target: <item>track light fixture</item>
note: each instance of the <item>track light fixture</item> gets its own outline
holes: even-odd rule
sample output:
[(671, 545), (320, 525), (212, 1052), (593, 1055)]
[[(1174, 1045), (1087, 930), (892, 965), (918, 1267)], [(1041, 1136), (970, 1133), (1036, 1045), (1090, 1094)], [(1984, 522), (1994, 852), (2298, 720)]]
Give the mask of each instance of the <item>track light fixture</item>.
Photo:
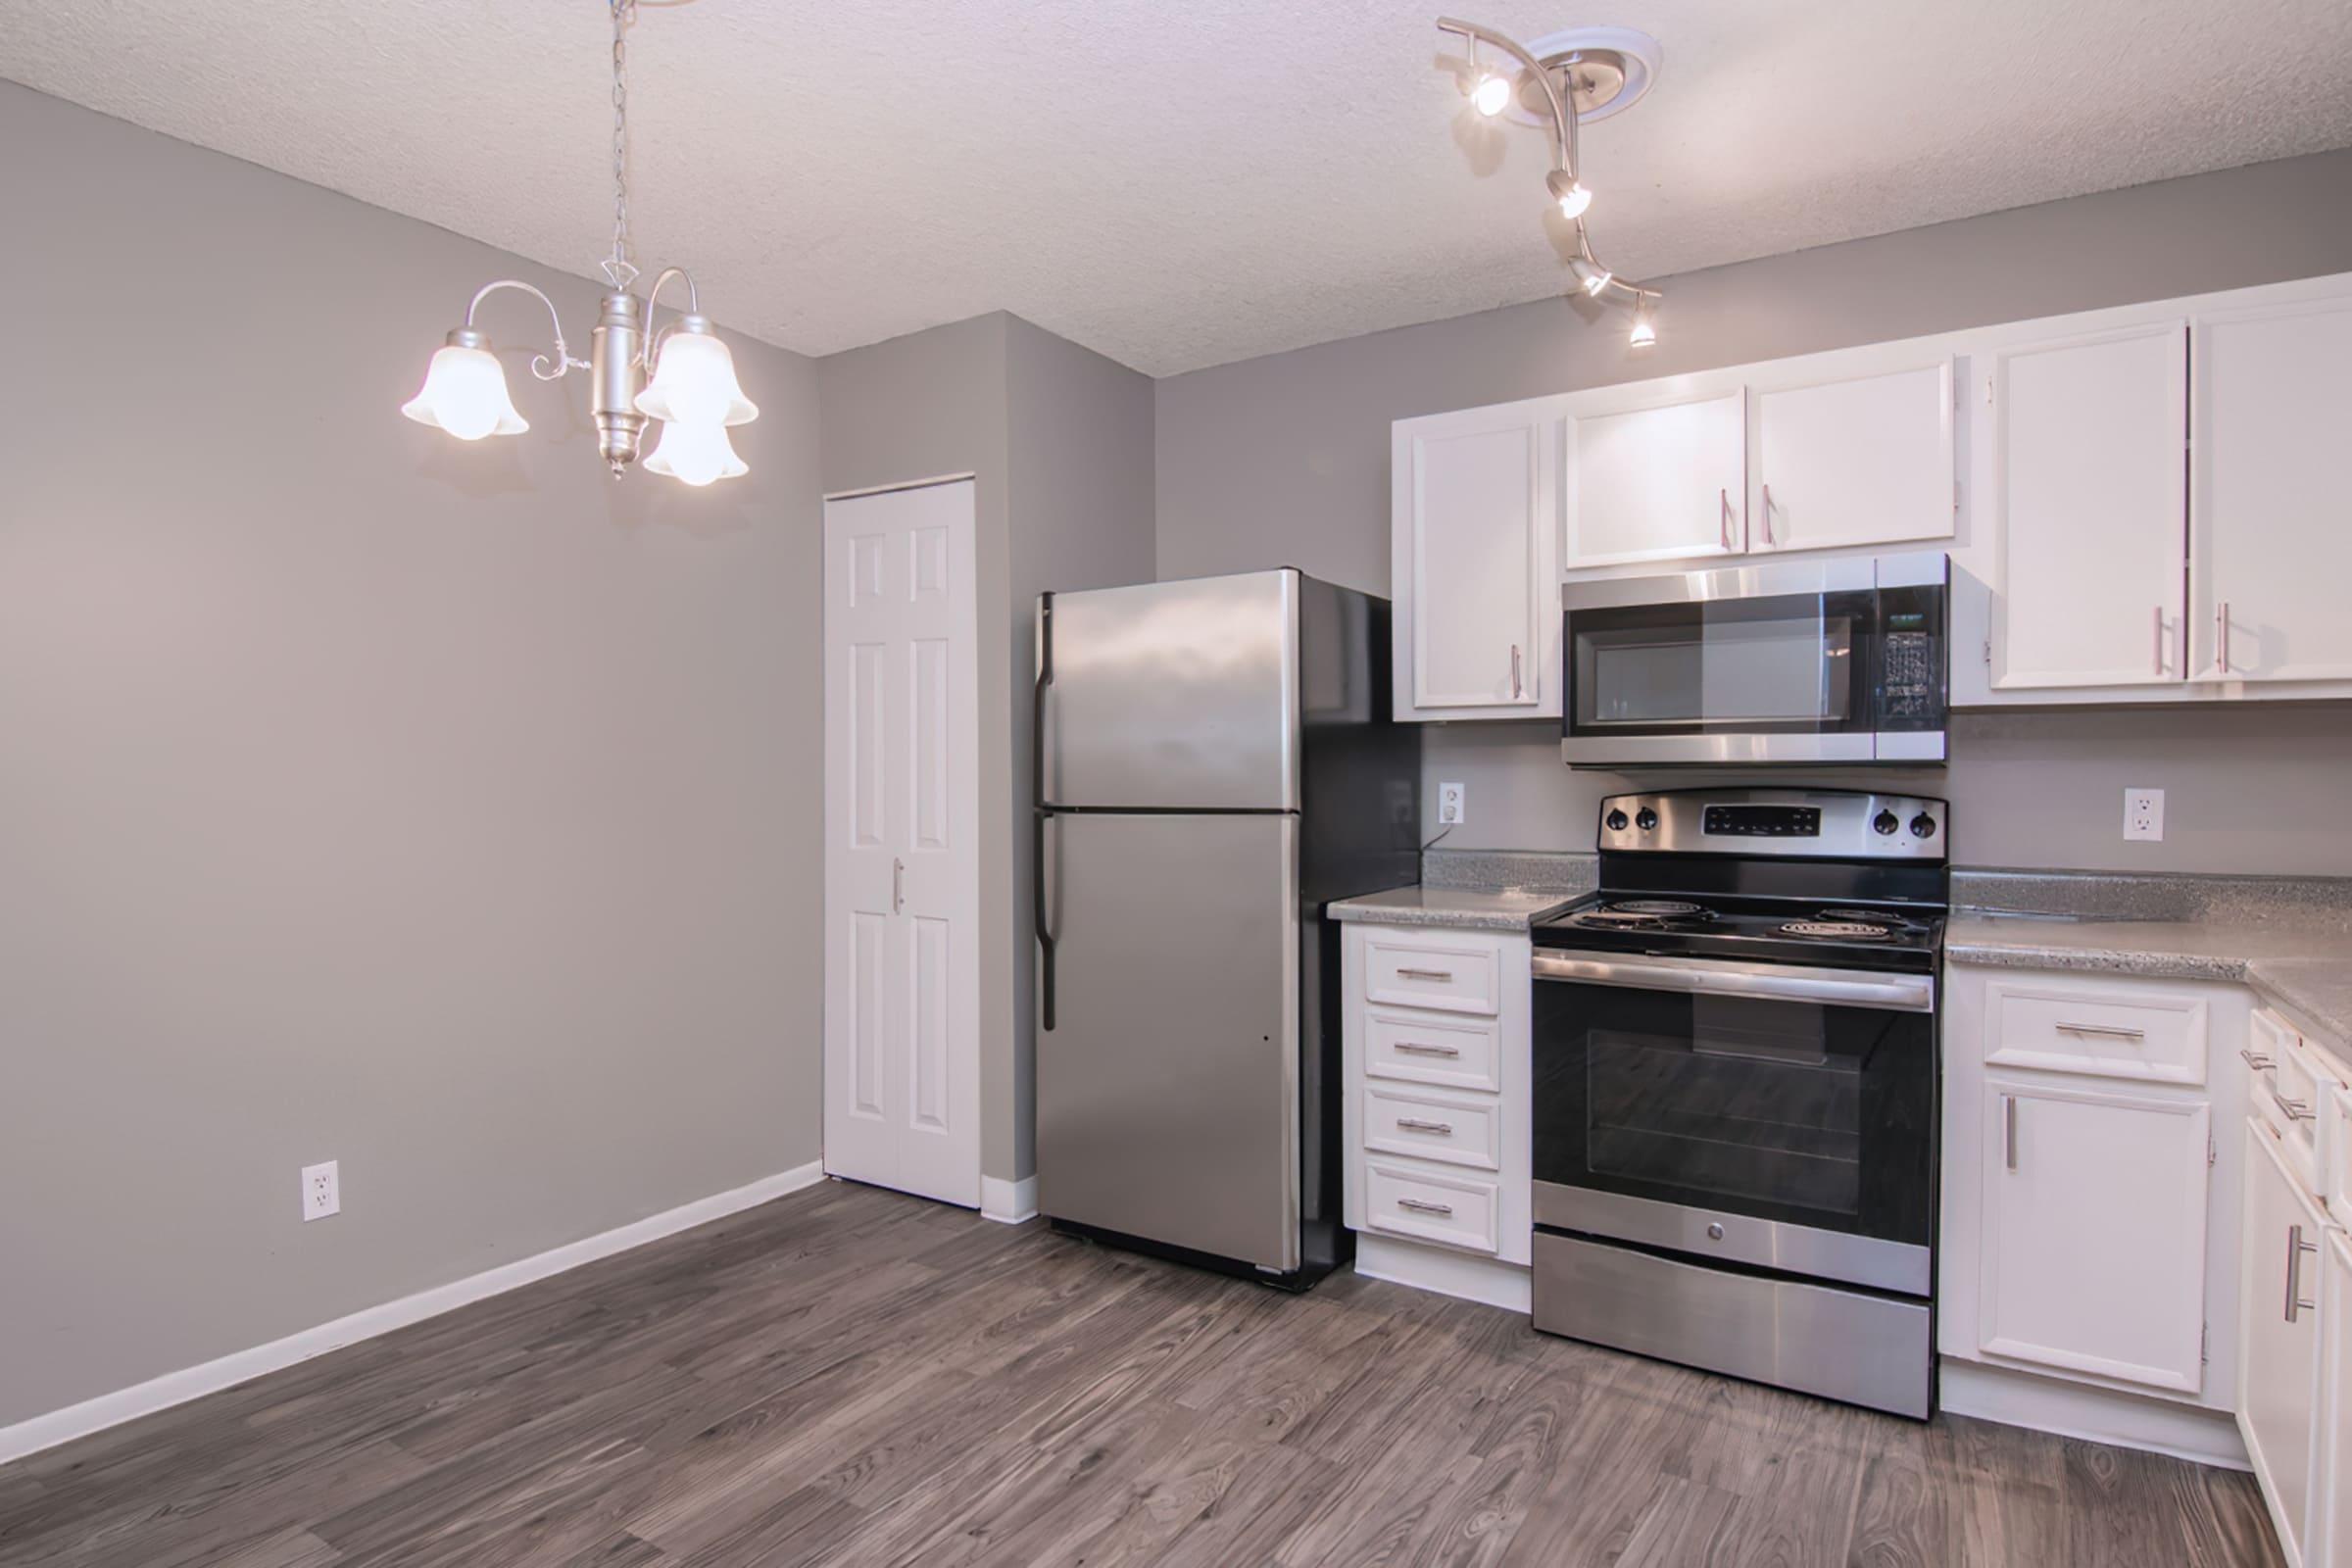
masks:
[[(730, 352), (702, 313), (692, 276), (674, 266), (660, 272), (642, 307), (630, 288), (640, 272), (630, 260), (626, 173), (626, 28), (634, 20), (637, 0), (605, 0), (612, 16), (613, 227), (611, 256), (601, 265), (610, 286), (601, 303), (588, 362), (568, 355), (560, 317), (546, 293), (514, 278), (494, 281), (475, 293), (464, 320), (432, 357), (422, 388), (400, 412), (470, 442), (492, 434), (519, 434), (530, 428), (512, 403), (502, 368), (474, 318), (486, 297), (502, 289), (517, 289), (537, 297), (551, 316), (554, 353), (534, 356), (530, 369), (539, 380), (558, 380), (573, 369), (589, 371), (600, 453), (616, 480), (636, 458), (648, 420), (662, 421), (661, 439), (644, 466), (696, 486), (749, 471), (727, 439), (726, 428), (751, 421), (759, 414), (737, 382)], [(649, 330), (661, 289), (674, 277), (687, 288), (686, 310), (660, 333)]]
[[(1544, 57), (1494, 29), (1454, 18), (1439, 18), (1437, 27), (1469, 42), (1474, 71), (1481, 43), (1516, 60), (1526, 78), (1542, 88), (1542, 104), (1553, 133), (1552, 164), (1545, 185), (1562, 218), (1572, 224), (1577, 253), (1570, 261), (1570, 271), (1588, 297), (1602, 298), (1612, 289), (1631, 300), (1635, 310), (1630, 345), (1643, 348), (1656, 342), (1655, 308), (1661, 292), (1616, 275), (1593, 253), (1585, 220), (1594, 194), (1582, 178), (1578, 125), (1580, 117), (1627, 105), (1645, 88), (1657, 63), (1654, 40), (1614, 29), (1589, 32), (1600, 46), (1579, 47), (1580, 34), (1561, 35), (1552, 41), (1562, 46)], [(1512, 102), (1512, 84), (1498, 73), (1479, 74), (1467, 89), (1474, 108), (1491, 118)]]

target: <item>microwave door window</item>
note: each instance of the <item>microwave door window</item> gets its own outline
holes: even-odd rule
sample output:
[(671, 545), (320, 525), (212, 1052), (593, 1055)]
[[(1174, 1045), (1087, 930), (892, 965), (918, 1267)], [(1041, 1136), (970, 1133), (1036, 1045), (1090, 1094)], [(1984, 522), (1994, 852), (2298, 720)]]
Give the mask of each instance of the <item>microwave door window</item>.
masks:
[(1819, 731), (1852, 728), (1863, 706), (1855, 696), (1861, 679), (1857, 611), (1837, 595), (1615, 608), (1577, 612), (1570, 627), (1571, 729), (1583, 733), (1667, 734), (1720, 731)]

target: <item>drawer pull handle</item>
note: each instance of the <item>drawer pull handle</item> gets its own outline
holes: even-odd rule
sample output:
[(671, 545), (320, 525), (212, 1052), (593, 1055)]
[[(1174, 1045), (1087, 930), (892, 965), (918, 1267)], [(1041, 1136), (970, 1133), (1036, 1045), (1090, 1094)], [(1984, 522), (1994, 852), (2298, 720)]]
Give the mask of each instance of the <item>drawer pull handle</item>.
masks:
[(2298, 1120), (2316, 1120), (2316, 1113), (2307, 1102), (2279, 1096), (2275, 1100), (2281, 1111), (2290, 1122)]
[(1400, 1198), (1396, 1200), (1398, 1207), (1411, 1211), (1433, 1214), (1443, 1217), (1453, 1215), (1453, 1207), (1449, 1204), (1430, 1201), (1412, 1198)]
[(2287, 1237), (2283, 1321), (2291, 1324), (2297, 1321), (2298, 1311), (2316, 1310), (2316, 1302), (2300, 1298), (2300, 1254), (2304, 1252), (2318, 1253), (2319, 1246), (2303, 1241), (2303, 1227), (2299, 1225), (2289, 1225)]
[(1401, 1054), (1417, 1054), (1449, 1058), (1458, 1058), (1461, 1054), (1460, 1048), (1447, 1045), (1438, 1045), (1407, 1041), (1396, 1041), (1393, 1049)]
[(2003, 1120), (2003, 1145), (2005, 1168), (2014, 1173), (2018, 1168), (2017, 1104), (2016, 1097), (2005, 1095), (2001, 1097)]
[(2275, 1062), (2272, 1057), (2252, 1052), (2250, 1049), (2241, 1048), (2239, 1054), (2252, 1069), (2259, 1071), (2269, 1070), (2275, 1067)]
[(2137, 1028), (2066, 1022), (2062, 1021), (2054, 1025), (2058, 1031), (2073, 1034), (2101, 1036), (2132, 1041), (2145, 1039), (2145, 1031)]
[(1400, 1129), (1423, 1132), (1449, 1137), (1453, 1131), (1451, 1123), (1404, 1116), (1399, 1116), (1395, 1119), (1395, 1125)]
[(1449, 983), (1453, 978), (1452, 971), (1411, 967), (1400, 967), (1396, 972), (1400, 978), (1443, 983)]

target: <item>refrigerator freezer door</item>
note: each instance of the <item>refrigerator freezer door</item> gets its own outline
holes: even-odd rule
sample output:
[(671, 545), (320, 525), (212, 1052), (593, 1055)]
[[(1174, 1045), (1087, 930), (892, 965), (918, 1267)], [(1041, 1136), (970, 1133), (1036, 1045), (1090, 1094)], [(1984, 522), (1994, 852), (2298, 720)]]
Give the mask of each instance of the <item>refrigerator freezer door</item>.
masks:
[(1297, 819), (1286, 814), (1211, 815), (1072, 813), (1049, 818), (1044, 895), (1057, 950), (1054, 1028), (1037, 1033), (1036, 1128), (1040, 1208), (1046, 1215), (1287, 1271), (1299, 1266), (1299, 1096)]
[(1118, 809), (1295, 809), (1298, 803), (1298, 574), (1276, 571), (1052, 595), (1044, 654), (1049, 674), (1040, 696), (1044, 733), (1042, 796), (1051, 805)]

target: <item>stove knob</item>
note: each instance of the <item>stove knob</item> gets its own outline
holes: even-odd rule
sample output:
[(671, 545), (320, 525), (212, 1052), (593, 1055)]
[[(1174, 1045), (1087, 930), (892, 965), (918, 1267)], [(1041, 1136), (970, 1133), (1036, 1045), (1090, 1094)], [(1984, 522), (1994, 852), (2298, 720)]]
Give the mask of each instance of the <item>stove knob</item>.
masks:
[(1722, 1240), (1725, 1235), (1724, 1227), (1719, 1223), (1709, 1223), (1706, 1228), (1706, 1233), (1710, 1240)]
[(1658, 816), (1653, 808), (1643, 808), (1637, 814), (1636, 825), (1644, 832), (1653, 829), (1658, 825)]
[(1934, 818), (1923, 811), (1914, 816), (1908, 825), (1912, 835), (1921, 839), (1931, 838), (1937, 828)]
[(1872, 824), (1876, 832), (1882, 835), (1892, 835), (1900, 825), (1898, 818), (1891, 812), (1884, 809), (1875, 816)]
[(1622, 809), (1610, 809), (1605, 819), (1605, 824), (1611, 831), (1621, 831), (1628, 826), (1629, 818)]

